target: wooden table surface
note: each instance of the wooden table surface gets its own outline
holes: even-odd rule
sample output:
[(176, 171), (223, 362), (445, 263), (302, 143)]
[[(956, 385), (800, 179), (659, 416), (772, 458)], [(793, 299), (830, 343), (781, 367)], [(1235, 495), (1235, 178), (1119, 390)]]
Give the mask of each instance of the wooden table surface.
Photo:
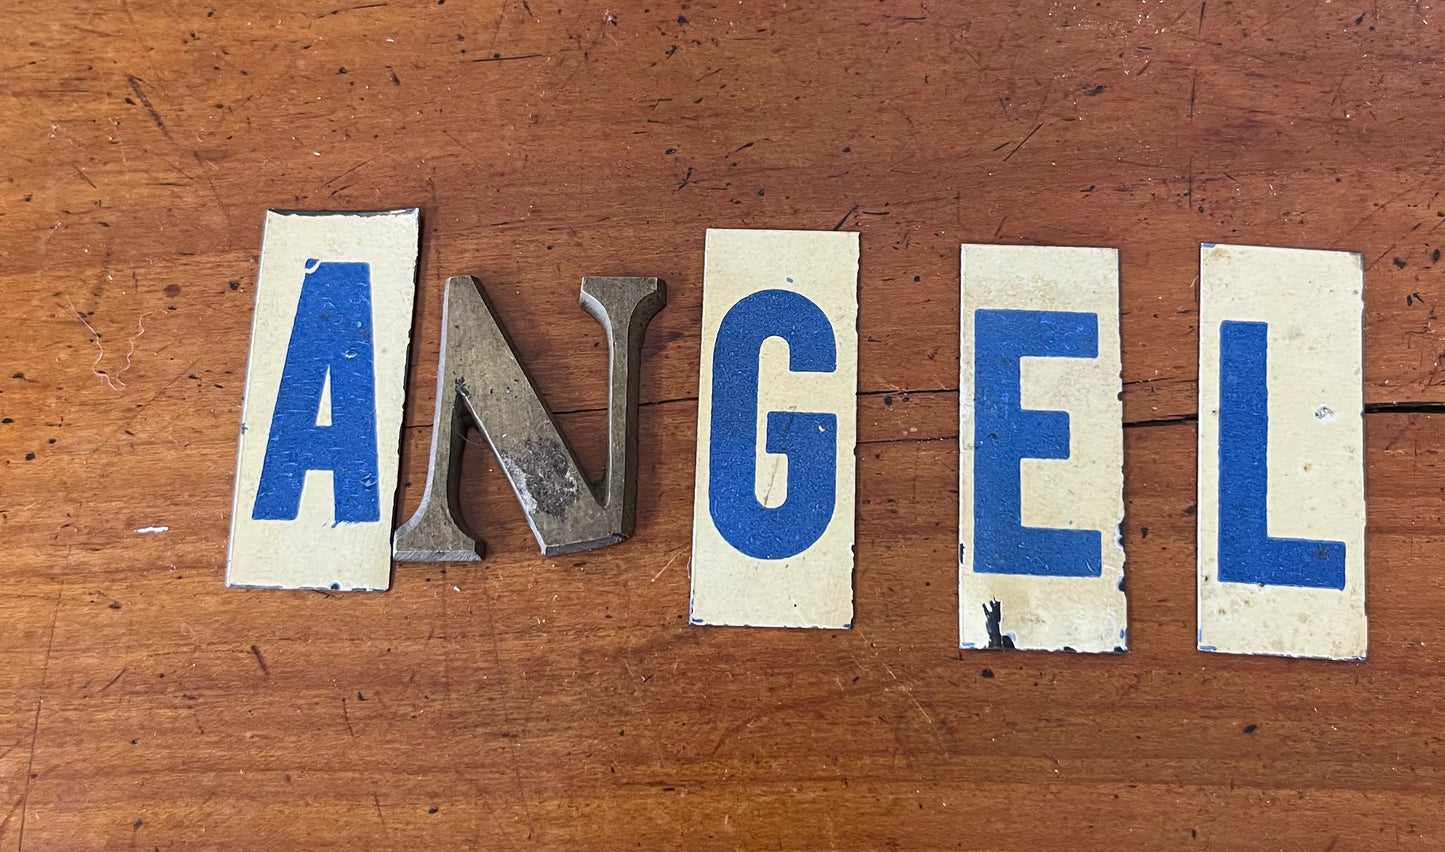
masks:
[[(1406, 0), (1306, 2), (649, 2), (402, 0), (11, 2), (0, 8), (0, 294), (0, 841), (3, 848), (1188, 849), (1445, 849), (1445, 574), (1445, 372), (1441, 366), (1445, 10)], [(602, 461), (606, 371), (601, 329), (575, 305), (582, 275), (660, 275), (672, 299), (650, 329), (643, 362), (639, 525), (633, 541), (577, 557), (542, 558), (486, 446), (467, 451), (465, 505), (490, 548), (480, 565), (400, 565), (385, 595), (225, 589), (223, 571), (260, 231), (266, 208), (375, 209), (417, 205), (424, 221), (399, 517), (415, 507), (425, 470), (444, 278), (468, 272), (484, 280), (541, 388), (594, 473)], [(1364, 252), (1371, 653), (1359, 664), (1199, 654), (1195, 649), (1194, 493), (1198, 243), (1212, 240)], [(1119, 246), (1122, 262), (1131, 649), (1123, 656), (957, 651), (958, 244), (965, 241)], [(856, 623), (848, 632), (701, 628), (686, 623), (703, 238), (707, 226), (858, 230), (862, 233)]]

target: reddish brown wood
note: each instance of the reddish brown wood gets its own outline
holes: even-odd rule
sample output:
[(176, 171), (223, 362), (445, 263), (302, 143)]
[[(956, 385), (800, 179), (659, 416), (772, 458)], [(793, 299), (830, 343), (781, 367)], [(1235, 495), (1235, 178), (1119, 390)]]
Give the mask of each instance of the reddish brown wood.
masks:
[[(0, 844), (5, 848), (849, 848), (1435, 848), (1445, 843), (1442, 685), (1445, 416), (1380, 410), (1390, 403), (1443, 404), (1439, 310), (1442, 226), (1441, 26), (1417, 3), (1140, 2), (969, 4), (903, 2), (614, 4), (412, 2), (179, 4), (125, 0), (104, 4), (10, 3), (1, 8), (0, 214), (0, 545)], [(469, 453), (467, 508), (491, 546), (481, 566), (401, 566), (384, 596), (225, 590), (224, 553), (260, 225), (265, 208), (368, 209), (422, 205), (425, 221), (401, 512), (414, 507), (429, 430), (442, 283), (452, 273), (482, 277), (543, 390), (595, 471), (605, 390), (599, 328), (574, 305), (582, 275), (661, 275), (672, 294), (646, 349), (639, 535), (623, 546), (561, 560), (542, 559), (488, 453)], [(1359, 250), (1365, 254), (1371, 653), (1360, 666), (1195, 653), (1193, 539), (1197, 251), (1202, 240)], [(1120, 658), (956, 652), (957, 244), (991, 241), (1119, 246), (1122, 256), (1131, 651)], [(846, 633), (699, 629), (685, 624), (703, 229), (708, 227), (856, 228), (862, 235), (857, 622)]]

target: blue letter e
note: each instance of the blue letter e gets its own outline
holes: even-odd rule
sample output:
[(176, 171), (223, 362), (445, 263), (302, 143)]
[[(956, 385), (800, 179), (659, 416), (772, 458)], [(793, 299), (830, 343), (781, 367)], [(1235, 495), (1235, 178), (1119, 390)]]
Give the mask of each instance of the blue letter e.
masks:
[(1343, 589), (1345, 584), (1345, 544), (1337, 541), (1269, 537), (1268, 532), (1267, 505), (1268, 481), (1268, 441), (1267, 324), (1263, 322), (1223, 321), (1220, 326), (1220, 387), (1218, 427), (1218, 581), (1305, 587)]
[(1070, 455), (1069, 415), (1065, 412), (1024, 409), (1021, 404), (1020, 357), (1097, 358), (1098, 315), (1075, 312), (984, 309), (975, 311), (974, 564), (975, 572), (1066, 577), (1096, 577), (1102, 574), (1102, 539), (1100, 531), (1027, 527), (1022, 525), (1021, 463), (1022, 458), (1065, 459)]
[(794, 292), (774, 289), (754, 293), (737, 302), (720, 322), (713, 351), (709, 502), (711, 516), (723, 538), (745, 555), (761, 559), (784, 559), (803, 552), (820, 538), (834, 514), (836, 491), (837, 418), (835, 414), (770, 411), (767, 417), (766, 451), (788, 456), (786, 498), (781, 506), (769, 509), (756, 496), (758, 394), (761, 344), (769, 337), (780, 337), (788, 345), (791, 372), (833, 372), (836, 368), (836, 343), (831, 323), (817, 304)]
[[(370, 273), (368, 263), (308, 261), (285, 360), (252, 516), (256, 520), (295, 520), (307, 471), (328, 469), (333, 475), (335, 522), (371, 522), (380, 521)], [(330, 424), (320, 424), (322, 393), (330, 377)]]

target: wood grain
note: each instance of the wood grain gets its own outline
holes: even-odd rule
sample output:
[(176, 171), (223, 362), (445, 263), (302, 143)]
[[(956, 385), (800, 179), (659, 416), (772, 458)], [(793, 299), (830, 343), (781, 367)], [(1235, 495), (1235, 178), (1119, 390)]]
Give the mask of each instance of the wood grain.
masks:
[[(1431, 9), (1412, 2), (809, 3), (310, 2), (213, 4), (126, 0), (0, 7), (0, 293), (0, 545), (0, 845), (4, 848), (647, 848), (1288, 849), (1439, 848), (1445, 841), (1442, 689), (1445, 397), (1441, 331), (1442, 30)], [(491, 548), (480, 566), (401, 566), (387, 595), (337, 595), (224, 589), (223, 561), (260, 230), (265, 208), (374, 209), (416, 205), (425, 213), (400, 516), (415, 506), (428, 438), (443, 280), (478, 274), (588, 465), (600, 464), (605, 380), (600, 329), (575, 306), (582, 275), (660, 275), (672, 297), (649, 333), (643, 379), (641, 507), (636, 539), (590, 555), (543, 560), (488, 453), (468, 452), (466, 506)], [(1198, 244), (1207, 240), (1355, 250), (1365, 254), (1370, 661), (1357, 665), (1199, 655), (1194, 649), (1194, 436)], [(1117, 246), (1121, 248), (1131, 652), (1114, 658), (956, 651), (958, 244), (965, 241)], [(700, 629), (685, 624), (703, 233), (707, 227), (847, 228), (862, 232), (857, 619), (851, 632)]]

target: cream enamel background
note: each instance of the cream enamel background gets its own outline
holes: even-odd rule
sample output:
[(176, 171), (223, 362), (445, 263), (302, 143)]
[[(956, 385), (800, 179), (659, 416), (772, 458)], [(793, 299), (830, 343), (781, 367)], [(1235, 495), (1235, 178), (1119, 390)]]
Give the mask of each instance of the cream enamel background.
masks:
[[(852, 625), (856, 466), (857, 318), (858, 234), (850, 232), (709, 229), (706, 238), (692, 561), (691, 617), (694, 622), (715, 625), (842, 628)], [(829, 412), (838, 415), (837, 500), (833, 517), (820, 539), (800, 555), (781, 560), (759, 560), (741, 553), (725, 541), (712, 522), (708, 501), (710, 427), (712, 387), (712, 354), (720, 321), (734, 304), (748, 295), (766, 289), (790, 289), (814, 301), (828, 316), (837, 339), (837, 370), (830, 374), (790, 374), (786, 345), (775, 339), (766, 340), (760, 352), (760, 371), (757, 494), (770, 494), (764, 505), (777, 506), (787, 485), (786, 457), (764, 452), (766, 412), (770, 410)]]
[[(1348, 252), (1217, 245), (1201, 245), (1198, 611), (1200, 649), (1226, 652), (1349, 659), (1364, 658), (1367, 648), (1365, 600), (1365, 517), (1362, 404), (1362, 267), (1360, 255)], [(1268, 321), (1269, 455), (1269, 535), (1339, 540), (1346, 544), (1346, 583), (1344, 591), (1217, 582), (1219, 327), (1223, 319)], [(1334, 417), (1326, 422), (1314, 417), (1319, 406), (1330, 407)]]
[[(419, 221), (417, 209), (381, 213), (324, 214), (268, 212), (259, 269), (227, 567), (227, 585), (352, 590), (384, 590), (389, 587), (391, 535), (415, 282)], [(371, 265), (379, 479), (381, 518), (377, 523), (334, 524), (331, 474), (316, 472), (307, 475), (296, 521), (256, 521), (251, 518), (288, 343), (307, 264), (309, 260), (362, 261)]]
[[(959, 568), (960, 646), (966, 648), (986, 648), (989, 640), (984, 609), (992, 600), (1000, 602), (1000, 629), (1020, 649), (1108, 652), (1127, 647), (1127, 602), (1121, 586), (1125, 557), (1117, 534), (1123, 519), (1123, 469), (1118, 257), (1117, 249), (965, 244), (961, 247), (960, 538), (963, 553)], [(1103, 543), (1102, 574), (1098, 577), (1044, 577), (975, 573), (973, 569), (974, 501), (989, 498), (973, 491), (974, 312), (981, 308), (1094, 312), (1098, 317), (1098, 358), (1092, 359), (1027, 357), (1021, 360), (1021, 401), (1024, 408), (1065, 411), (1070, 415), (1070, 457), (1062, 460), (1024, 459), (1021, 465), (1022, 522), (1028, 526), (1100, 530)]]

